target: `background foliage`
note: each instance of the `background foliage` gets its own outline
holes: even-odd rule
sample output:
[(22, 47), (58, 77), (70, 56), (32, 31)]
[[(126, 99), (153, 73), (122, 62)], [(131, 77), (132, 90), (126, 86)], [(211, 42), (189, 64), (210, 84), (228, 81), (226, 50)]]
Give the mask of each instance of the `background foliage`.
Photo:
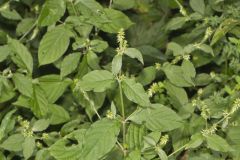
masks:
[(204, 159), (219, 160), (240, 160), (240, 131), (238, 111), (240, 104), (239, 94), (240, 84), (240, 65), (239, 61), (240, 49), (240, 4), (239, 0), (133, 0), (1, 0), (0, 4), (0, 120), (0, 160), (16, 159), (55, 160), (154, 160), (158, 159), (165, 160), (200, 160)]

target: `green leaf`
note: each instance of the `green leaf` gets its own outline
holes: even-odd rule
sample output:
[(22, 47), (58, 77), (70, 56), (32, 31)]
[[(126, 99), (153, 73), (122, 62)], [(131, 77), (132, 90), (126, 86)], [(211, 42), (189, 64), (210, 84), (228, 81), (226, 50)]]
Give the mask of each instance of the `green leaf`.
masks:
[(234, 150), (233, 152), (232, 150), (231, 154), (235, 155), (233, 157), (237, 159), (239, 159), (240, 157), (240, 136), (239, 138), (240, 130), (240, 126), (228, 126), (227, 133), (227, 139), (229, 143)]
[(141, 149), (143, 146), (143, 138), (145, 135), (146, 130), (144, 126), (142, 125), (138, 125), (131, 123), (128, 128), (126, 136), (126, 142), (128, 146), (129, 149), (132, 150), (136, 149), (141, 150)]
[(103, 8), (99, 3), (94, 0), (78, 0), (76, 4), (76, 8), (78, 8), (78, 9), (87, 20), (87, 22), (93, 25), (94, 25), (105, 32), (112, 33), (117, 33), (121, 28), (126, 29), (127, 29), (133, 24), (129, 18), (123, 13), (117, 10), (112, 9), (108, 8)]
[(205, 11), (205, 5), (204, 0), (190, 0), (190, 5), (192, 9), (196, 12), (200, 13), (200, 14), (204, 15)]
[(150, 103), (149, 98), (145, 91), (143, 87), (140, 83), (136, 83), (135, 80), (131, 79), (127, 79), (127, 78), (122, 81), (122, 85), (124, 93), (129, 100), (134, 102), (135, 103), (139, 104), (141, 106), (145, 106), (143, 107), (150, 106)]
[(97, 2), (94, 0), (78, 0), (76, 4), (76, 6), (83, 15), (89, 18), (94, 15), (99, 15), (98, 11), (99, 12), (102, 12), (103, 11), (103, 7)]
[(230, 145), (228, 144), (226, 140), (219, 136), (215, 134), (211, 135), (208, 135), (205, 137), (207, 142), (208, 147), (216, 151), (224, 152), (228, 152), (233, 150), (232, 149)]
[(166, 30), (176, 30), (182, 28), (182, 26), (186, 23), (188, 19), (185, 17), (175, 17), (173, 18), (167, 23)]
[(65, 5), (65, 1), (53, 0), (47, 0), (44, 4), (38, 19), (38, 25), (41, 26), (47, 26), (51, 25), (55, 23), (64, 15), (66, 6)]
[(163, 69), (166, 75), (170, 82), (174, 84), (179, 87), (188, 87), (192, 86), (191, 82), (187, 81), (192, 78), (190, 77), (186, 77), (189, 79), (185, 79), (184, 72), (182, 69), (183, 68), (175, 65), (167, 64), (164, 66), (163, 65)]
[[(65, 136), (64, 138), (60, 139), (53, 144), (49, 149), (50, 154), (55, 158), (58, 160), (79, 160), (80, 158), (83, 145), (83, 140), (86, 130), (84, 129), (79, 129)], [(76, 140), (78, 141), (78, 144), (77, 145), (71, 144), (69, 140), (67, 139), (77, 139), (72, 136), (74, 136), (74, 132), (77, 133), (80, 140)]]
[(145, 122), (147, 128), (153, 131), (157, 131), (164, 132), (173, 130), (178, 128), (182, 126), (182, 121), (180, 117), (172, 110), (171, 109), (160, 104), (152, 104), (152, 105), (150, 108), (142, 109), (139, 110), (132, 115), (129, 119), (134, 122), (140, 124)]
[(16, 40), (9, 38), (8, 39), (8, 43), (9, 47), (13, 53), (12, 56), (12, 60), (21, 68), (27, 69), (30, 74), (32, 74), (33, 68), (33, 59), (31, 54), (26, 47), (17, 40)]
[(48, 112), (48, 101), (43, 90), (38, 86), (37, 85), (33, 85), (33, 97), (32, 97), (30, 102), (31, 106), (31, 109), (35, 116), (39, 118), (46, 116)]
[(36, 121), (33, 125), (32, 129), (34, 132), (38, 132), (43, 131), (47, 129), (49, 125), (49, 120), (44, 119), (40, 119)]
[(13, 76), (13, 80), (16, 87), (19, 91), (19, 92), (28, 97), (31, 97), (33, 93), (32, 79), (30, 77), (24, 76), (25, 75), (19, 73), (15, 73)]
[(30, 105), (30, 98), (26, 97), (27, 96), (20, 95), (17, 100), (18, 101), (16, 101), (13, 103), (12, 104), (16, 106), (24, 107), (30, 109), (31, 108)]
[(66, 89), (72, 82), (71, 80), (67, 78), (65, 79), (61, 79), (59, 75), (50, 74), (38, 78), (39, 84), (42, 89), (43, 89), (46, 96), (46, 97), (50, 103), (53, 103), (57, 101), (62, 95), (65, 91)]
[(112, 5), (114, 9), (115, 8), (116, 8), (120, 10), (125, 10), (130, 9), (136, 6), (137, 3), (136, 0), (127, 1), (125, 0), (114, 0)]
[(210, 45), (212, 46), (225, 36), (226, 34), (227, 33), (234, 28), (234, 27), (240, 23), (239, 21), (231, 18), (227, 18), (229, 19), (225, 19), (219, 26), (216, 30), (212, 38), (211, 43)]
[(195, 148), (199, 147), (203, 142), (204, 138), (201, 133), (197, 133), (193, 135), (192, 134), (191, 139), (188, 143), (186, 147), (186, 149)]
[(35, 157), (35, 160), (39, 160), (48, 159), (50, 158), (50, 155), (48, 150), (44, 148), (45, 149), (38, 150)]
[(139, 150), (135, 150), (135, 151), (130, 152), (127, 158), (125, 159), (128, 160), (141, 160), (141, 152)]
[(100, 59), (99, 58), (93, 51), (89, 50), (86, 54), (87, 54), (87, 62), (90, 68), (94, 70), (99, 70), (100, 68), (99, 63)]
[(194, 65), (188, 60), (184, 60), (182, 63), (182, 67), (181, 65), (184, 74), (188, 77), (194, 78), (196, 75), (196, 71)]
[(206, 53), (208, 53), (212, 55), (213, 57), (214, 55), (214, 54), (213, 50), (211, 46), (205, 44), (202, 44), (196, 48), (199, 49)]
[(115, 55), (112, 61), (112, 72), (115, 76), (116, 75), (121, 71), (122, 63), (122, 55)]
[(85, 141), (84, 142), (82, 152), (78, 153), (81, 155), (81, 159), (84, 160), (89, 160), (100, 159), (109, 152), (111, 151), (111, 150), (115, 145), (117, 141), (117, 137), (120, 131), (120, 123), (114, 120), (104, 119), (101, 120), (96, 122), (88, 129), (84, 138)]
[(14, 134), (10, 136), (0, 145), (0, 148), (2, 148), (9, 151), (13, 151), (17, 152), (22, 150), (22, 143), (24, 142), (24, 138), (22, 134)]
[(95, 92), (102, 92), (111, 87), (114, 83), (115, 82), (114, 77), (112, 73), (106, 70), (94, 70), (85, 75), (79, 83), (79, 85), (84, 91), (88, 91), (93, 90)]
[(13, 9), (14, 10), (6, 9), (5, 10), (1, 10), (0, 12), (3, 17), (11, 20), (21, 20), (22, 18), (17, 11)]
[(78, 138), (77, 137), (78, 144), (76, 145), (66, 146), (67, 142), (67, 137), (71, 138), (72, 137), (74, 132), (69, 135), (66, 136), (66, 138), (58, 140), (55, 144), (50, 147), (50, 152), (52, 156), (59, 160), (89, 160), (100, 159), (108, 153), (115, 145), (117, 141), (117, 137), (120, 131), (120, 124), (118, 121), (107, 119), (102, 119), (92, 124), (90, 128), (85, 132), (85, 130), (78, 130), (81, 132), (75, 131), (75, 132)]
[(32, 18), (24, 18), (26, 19), (22, 19), (22, 20), (17, 26), (16, 30), (16, 34), (19, 36), (25, 34), (30, 28), (31, 30), (31, 28), (34, 24), (36, 20)]
[(161, 160), (168, 160), (168, 157), (164, 150), (160, 148), (159, 149), (158, 147), (157, 152)]
[[(97, 110), (102, 107), (103, 104), (106, 96), (106, 93), (104, 92), (89, 92), (85, 93), (81, 92), (80, 93), (76, 92), (75, 96), (76, 96), (78, 102), (84, 109), (85, 107), (85, 110), (89, 118), (92, 119), (93, 117), (96, 113), (94, 110), (95, 107), (96, 111)], [(91, 102), (87, 99), (86, 98), (84, 95), (87, 95), (91, 101)], [(94, 109), (93, 107), (91, 103), (92, 102), (94, 103)]]
[(153, 79), (154, 80), (156, 76), (156, 71), (155, 67), (151, 66), (144, 68), (139, 74), (137, 78), (138, 83), (139, 82), (144, 86), (149, 84), (152, 83)]
[(70, 38), (72, 35), (71, 31), (70, 31), (63, 25), (59, 25), (44, 35), (42, 40), (41, 40), (38, 52), (38, 55), (39, 65), (43, 65), (55, 62), (56, 61), (64, 54), (68, 47), (69, 46)]
[(135, 48), (127, 48), (124, 53), (125, 54), (132, 58), (135, 58), (143, 64), (144, 64), (143, 58), (141, 52)]
[(13, 91), (9, 90), (5, 90), (4, 92), (3, 90), (3, 93), (0, 97), (0, 103), (6, 102), (10, 100), (15, 97), (16, 93)]
[(167, 81), (164, 84), (165, 87), (169, 96), (170, 96), (171, 104), (173, 104), (174, 107), (178, 109), (183, 108), (188, 102), (188, 96), (186, 92), (183, 88), (178, 87), (172, 84)]
[(1, 142), (2, 138), (4, 138), (7, 131), (7, 127), (10, 125), (12, 116), (16, 111), (16, 109), (9, 111), (4, 117), (1, 122), (0, 131), (0, 140)]
[(69, 142), (65, 142), (66, 140), (64, 139), (59, 141), (58, 141), (53, 145), (50, 147), (50, 154), (58, 160), (78, 160), (79, 154), (81, 148), (79, 146), (75, 146), (75, 145), (69, 147), (65, 145)]
[(169, 44), (168, 42), (167, 49), (167, 50), (171, 50), (172, 51), (174, 56), (182, 56), (184, 54), (184, 50), (183, 47), (178, 44), (174, 42), (170, 42)]
[(23, 151), (23, 155), (26, 160), (30, 158), (32, 155), (35, 148), (35, 138), (33, 137), (26, 137), (22, 145)]
[(103, 52), (107, 47), (108, 49), (108, 43), (105, 41), (100, 40), (96, 39), (91, 41), (90, 42), (90, 46), (93, 51), (98, 53)]
[(70, 119), (69, 113), (62, 107), (54, 104), (52, 105), (50, 105), (49, 110), (51, 114), (50, 119), (50, 124), (54, 125), (63, 123), (69, 121), (67, 120), (71, 120)]
[(73, 53), (66, 56), (63, 60), (61, 64), (61, 77), (64, 77), (73, 72), (77, 67), (80, 60), (81, 54), (78, 52), (74, 53)]
[(3, 160), (7, 160), (5, 156), (1, 150), (0, 152), (0, 159)]
[(129, 27), (133, 25), (132, 21), (123, 13), (117, 10), (106, 8), (104, 10), (104, 14), (106, 15), (108, 19), (108, 23), (103, 23), (99, 25), (95, 25), (98, 27), (102, 30), (109, 33), (118, 33), (121, 28), (125, 30), (129, 28)]
[(2, 62), (7, 59), (8, 56), (10, 55), (11, 51), (9, 47), (7, 46), (9, 45), (2, 45), (4, 46), (0, 46), (0, 62)]

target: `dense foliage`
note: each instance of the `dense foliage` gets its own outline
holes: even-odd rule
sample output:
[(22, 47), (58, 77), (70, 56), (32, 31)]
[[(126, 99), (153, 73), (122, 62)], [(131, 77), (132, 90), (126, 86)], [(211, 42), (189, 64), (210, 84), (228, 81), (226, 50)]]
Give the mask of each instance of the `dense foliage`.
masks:
[(205, 159), (214, 160), (240, 160), (240, 119), (238, 110), (240, 106), (240, 61), (240, 0), (79, 0), (0, 0), (0, 7), (0, 147), (0, 160), (16, 159), (55, 160), (169, 160), (201, 160)]

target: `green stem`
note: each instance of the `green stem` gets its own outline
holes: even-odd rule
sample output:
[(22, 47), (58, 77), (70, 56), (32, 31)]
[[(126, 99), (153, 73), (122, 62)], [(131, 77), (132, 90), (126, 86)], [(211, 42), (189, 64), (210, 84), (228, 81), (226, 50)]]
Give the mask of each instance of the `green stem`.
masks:
[(172, 156), (183, 149), (188, 145), (186, 144), (184, 145), (183, 146), (179, 148), (175, 151), (169, 155), (167, 156), (170, 157)]
[(96, 109), (93, 101), (91, 100), (90, 99), (87, 93), (86, 92), (81, 90), (81, 92), (82, 92), (84, 97), (89, 103), (91, 107), (94, 111), (99, 119), (101, 120), (101, 117)]
[[(123, 135), (123, 147), (125, 145), (126, 141), (126, 128), (125, 123), (126, 125), (125, 120), (125, 109), (123, 99), (122, 85), (120, 80), (118, 81), (119, 85), (120, 99), (121, 103), (121, 107), (123, 122), (122, 120)], [(124, 156), (126, 156), (126, 152), (124, 152)]]
[(75, 16), (78, 16), (78, 14), (72, 1), (69, 3), (71, 3)]
[(113, 7), (112, 6), (112, 4), (113, 0), (110, 0), (109, 4), (109, 8)]
[(35, 22), (31, 27), (30, 29), (29, 27), (29, 30), (23, 34), (21, 38), (18, 40), (20, 41), (24, 40), (22, 39), (24, 38), (29, 34), (31, 30), (32, 30), (36, 27), (37, 23), (37, 19)]

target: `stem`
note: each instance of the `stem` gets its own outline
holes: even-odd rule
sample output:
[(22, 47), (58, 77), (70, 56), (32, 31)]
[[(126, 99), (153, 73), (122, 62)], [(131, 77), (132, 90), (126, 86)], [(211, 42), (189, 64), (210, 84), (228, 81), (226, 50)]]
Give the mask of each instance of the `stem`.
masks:
[(91, 100), (90, 99), (87, 93), (86, 92), (81, 90), (81, 92), (82, 92), (84, 97), (89, 103), (91, 107), (94, 111), (98, 117), (100, 120), (101, 118), (101, 117), (96, 109), (94, 105), (94, 102)]
[(109, 4), (109, 8), (113, 7), (112, 6), (112, 4), (113, 0), (110, 0)]
[(139, 108), (138, 108), (133, 112), (125, 119), (125, 123), (127, 123), (127, 122), (132, 116), (133, 115), (138, 111), (139, 111)]
[[(119, 88), (120, 96), (121, 106), (122, 114), (123, 122), (122, 120), (123, 134), (123, 145), (125, 145), (126, 141), (126, 128), (125, 123), (126, 125), (125, 120), (125, 110), (123, 109), (125, 109), (123, 101), (123, 98), (122, 87), (120, 79), (118, 82), (119, 84)], [(124, 156), (126, 156), (126, 152), (124, 152)]]
[(187, 144), (183, 145), (183, 146), (179, 148), (175, 151), (169, 155), (167, 156), (169, 157), (173, 156), (175, 154), (185, 148)]
[(73, 2), (72, 1), (70, 2), (71, 4), (75, 15), (78, 16), (78, 15), (74, 6)]
[(30, 29), (26, 31), (19, 40), (20, 41), (24, 39), (22, 38), (25, 38), (30, 32), (30, 31), (34, 29), (37, 24), (37, 19), (32, 26), (30, 27), (32, 28), (28, 28)]

